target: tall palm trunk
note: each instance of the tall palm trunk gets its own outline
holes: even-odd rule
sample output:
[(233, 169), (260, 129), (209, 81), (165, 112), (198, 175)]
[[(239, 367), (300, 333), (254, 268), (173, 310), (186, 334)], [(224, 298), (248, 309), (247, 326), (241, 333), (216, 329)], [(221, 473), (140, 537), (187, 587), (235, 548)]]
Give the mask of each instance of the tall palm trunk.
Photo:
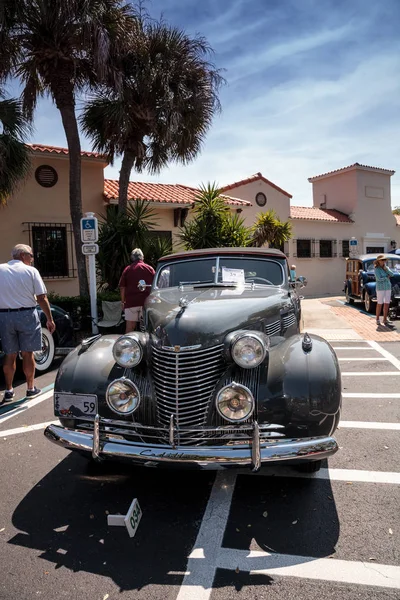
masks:
[(121, 165), (119, 180), (118, 212), (122, 213), (126, 213), (128, 201), (128, 192), (129, 180), (132, 169), (134, 164), (135, 158), (135, 154), (131, 151), (126, 150), (124, 154)]
[(52, 89), (57, 107), (60, 111), (68, 146), (69, 154), (69, 189), (70, 211), (73, 230), (75, 252), (78, 272), (79, 288), (79, 292), (81, 296), (89, 296), (89, 291), (85, 257), (82, 253), (82, 246), (80, 230), (80, 220), (82, 216), (81, 177), (81, 148), (79, 134), (75, 112), (75, 102), (72, 88), (67, 90)]

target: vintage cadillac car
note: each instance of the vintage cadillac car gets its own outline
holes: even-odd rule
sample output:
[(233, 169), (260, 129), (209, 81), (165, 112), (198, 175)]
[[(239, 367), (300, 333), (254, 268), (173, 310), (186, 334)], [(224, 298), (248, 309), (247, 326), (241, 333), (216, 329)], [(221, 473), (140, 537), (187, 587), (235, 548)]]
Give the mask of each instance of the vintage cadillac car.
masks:
[[(199, 468), (219, 468), (249, 466), (255, 471), (263, 465), (273, 463), (291, 463), (308, 472), (318, 471), (322, 460), (335, 453), (339, 447), (332, 435), (339, 422), (341, 402), (341, 380), (337, 358), (329, 343), (317, 336), (299, 333), (300, 299), (297, 290), (306, 283), (303, 277), (291, 283), (286, 255), (278, 250), (262, 248), (221, 248), (178, 253), (159, 260), (151, 291), (145, 303), (144, 330), (121, 336), (96, 336), (86, 340), (62, 362), (55, 382), (54, 407), (62, 425), (49, 425), (44, 434), (52, 442), (100, 461), (104, 459), (125, 460), (145, 466), (172, 466)], [(145, 291), (144, 281), (138, 287)]]
[[(65, 356), (75, 347), (73, 322), (69, 314), (60, 307), (50, 304), (51, 310), (56, 327), (55, 333), (51, 334), (46, 327), (46, 316), (39, 306), (37, 307), (42, 329), (42, 346), (41, 350), (34, 353), (36, 366), (36, 371), (40, 373), (50, 368), (55, 358), (59, 356)], [(1, 337), (0, 339), (0, 365), (3, 363), (4, 354), (1, 344)]]
[[(374, 270), (374, 262), (378, 255), (376, 254), (365, 254), (352, 257), (346, 259), (346, 272), (344, 286), (344, 290), (346, 297), (346, 302), (350, 304), (358, 301), (363, 303), (366, 311), (372, 313), (376, 313), (376, 284)], [(398, 317), (400, 314), (400, 256), (393, 254), (384, 254), (387, 258), (387, 266), (393, 271), (394, 275), (391, 279), (392, 289), (392, 295), (390, 307), (390, 317)]]

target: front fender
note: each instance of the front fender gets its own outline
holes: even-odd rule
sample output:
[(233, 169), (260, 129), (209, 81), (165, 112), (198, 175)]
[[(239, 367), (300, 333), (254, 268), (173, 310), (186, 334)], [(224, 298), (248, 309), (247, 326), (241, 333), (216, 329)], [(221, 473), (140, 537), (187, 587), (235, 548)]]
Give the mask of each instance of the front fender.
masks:
[(370, 295), (368, 296), (375, 297), (376, 295), (376, 282), (369, 282), (364, 285), (365, 292), (366, 292)]
[(116, 364), (112, 354), (112, 349), (115, 342), (119, 335), (107, 335), (100, 338), (91, 345), (85, 351), (83, 346), (79, 346), (67, 355), (60, 367), (55, 382), (55, 391), (62, 392), (67, 392), (79, 394), (95, 394), (103, 398), (108, 385), (112, 380), (123, 376), (125, 370)]
[(298, 334), (271, 348), (266, 380), (260, 387), (259, 401), (258, 406), (260, 422), (265, 421), (277, 422), (275, 418), (280, 418), (297, 428), (301, 427), (318, 430), (325, 422), (325, 427), (330, 429), (333, 422), (337, 423), (341, 405), (341, 380), (339, 363), (334, 351), (327, 341), (317, 335), (311, 335), (312, 346), (310, 350), (304, 350), (303, 345), (304, 334)]

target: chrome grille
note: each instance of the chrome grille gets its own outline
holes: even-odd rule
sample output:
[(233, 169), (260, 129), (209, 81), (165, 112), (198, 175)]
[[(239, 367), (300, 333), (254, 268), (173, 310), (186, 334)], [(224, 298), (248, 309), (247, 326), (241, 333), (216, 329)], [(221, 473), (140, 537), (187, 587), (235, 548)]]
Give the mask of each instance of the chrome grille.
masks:
[(287, 314), (282, 317), (283, 327), (286, 329), (292, 326), (296, 323), (296, 316), (293, 312)]
[(281, 322), (282, 321), (278, 320), (276, 321), (265, 325), (266, 334), (269, 336), (279, 335), (281, 330)]
[(176, 427), (193, 427), (205, 425), (207, 417), (210, 397), (225, 368), (221, 345), (210, 348), (193, 351), (184, 351), (176, 352), (152, 347), (152, 371), (157, 402), (157, 420), (159, 425), (163, 427), (169, 427), (171, 415), (174, 415)]

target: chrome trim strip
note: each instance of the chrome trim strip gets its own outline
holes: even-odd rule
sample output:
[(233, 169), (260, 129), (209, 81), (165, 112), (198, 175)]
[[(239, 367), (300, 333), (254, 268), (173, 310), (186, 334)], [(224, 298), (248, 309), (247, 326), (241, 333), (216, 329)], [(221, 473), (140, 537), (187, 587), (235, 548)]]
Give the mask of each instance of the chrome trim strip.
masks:
[(100, 454), (100, 415), (98, 414), (97, 413), (94, 419), (93, 438), (92, 452), (92, 456), (94, 460), (99, 460)]
[[(153, 465), (166, 464), (181, 464), (206, 469), (215, 469), (227, 467), (253, 465), (251, 445), (238, 447), (234, 445), (226, 446), (179, 446), (174, 449), (169, 446), (156, 444), (150, 445), (129, 442), (125, 440), (121, 440), (105, 433), (102, 437), (102, 444), (99, 457), (103, 459), (115, 459), (126, 460), (139, 464)], [(260, 463), (293, 462), (315, 460), (321, 460), (334, 454), (338, 449), (338, 445), (335, 439), (329, 436), (324, 437), (283, 439), (261, 442), (260, 447)], [(51, 425), (46, 428), (44, 434), (50, 441), (67, 449), (91, 453), (93, 446), (93, 434), (71, 430), (55, 425)]]
[(258, 422), (254, 421), (253, 427), (252, 450), (252, 472), (256, 472), (260, 469), (261, 465), (260, 441), (260, 432)]
[(171, 414), (170, 419), (169, 438), (169, 442), (172, 448), (175, 448), (175, 437), (174, 420), (174, 416), (175, 415)]

